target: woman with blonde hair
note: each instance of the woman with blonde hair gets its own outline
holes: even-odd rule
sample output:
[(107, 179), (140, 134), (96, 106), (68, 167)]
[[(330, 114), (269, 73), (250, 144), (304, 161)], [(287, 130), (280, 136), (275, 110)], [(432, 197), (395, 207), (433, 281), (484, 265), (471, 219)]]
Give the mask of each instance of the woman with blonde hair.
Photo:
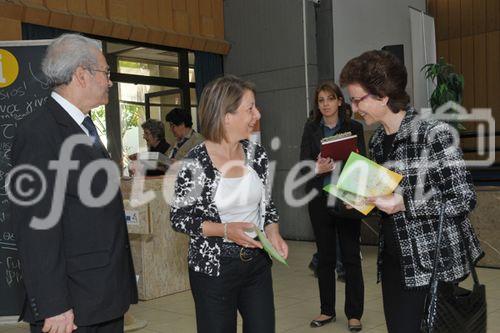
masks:
[(188, 154), (178, 174), (175, 189), (175, 198), (170, 212), (173, 228), (190, 236), (188, 260), (190, 283), (196, 309), (197, 332), (218, 333), (236, 333), (237, 311), (242, 315), (244, 333), (270, 333), (275, 331), (275, 317), (270, 258), (262, 249), (262, 245), (256, 238), (255, 228), (264, 231), (273, 246), (286, 258), (288, 254), (288, 247), (279, 233), (277, 212), (270, 195), (267, 155), (262, 147), (248, 140), (260, 115), (255, 103), (255, 90), (250, 83), (233, 76), (224, 76), (211, 82), (203, 91), (199, 107), (201, 118), (201, 133), (206, 140), (192, 149)]

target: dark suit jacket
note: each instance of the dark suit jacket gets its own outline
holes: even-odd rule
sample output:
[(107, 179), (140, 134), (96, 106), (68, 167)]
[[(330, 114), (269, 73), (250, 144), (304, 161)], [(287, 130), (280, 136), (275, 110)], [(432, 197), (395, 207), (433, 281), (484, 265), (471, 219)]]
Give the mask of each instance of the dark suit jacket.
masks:
[[(62, 198), (54, 201), (64, 200), (62, 212), (55, 226), (47, 230), (35, 230), (29, 226), (32, 217), (44, 218), (51, 212), (56, 184), (56, 172), (48, 167), (48, 161), (59, 159), (60, 149), (65, 139), (75, 134), (85, 134), (64, 109), (50, 97), (44, 108), (33, 114), (19, 125), (12, 151), (14, 165), (28, 164), (38, 168), (46, 179), (47, 191), (38, 202), (26, 207), (13, 205), (12, 215), (23, 271), (25, 298), (21, 319), (33, 323), (64, 312), (72, 308), (74, 312), (76, 325), (88, 326), (123, 316), (131, 303), (137, 302), (137, 289), (123, 207), (122, 197), (119, 190), (113, 195), (110, 202), (100, 207), (89, 207), (83, 203), (78, 191), (80, 177), (84, 168), (98, 159), (108, 158), (106, 152), (94, 146), (78, 145), (73, 149), (71, 159), (78, 162), (76, 169), (71, 170), (63, 185)], [(89, 185), (93, 197), (99, 197), (109, 182), (119, 182), (118, 174), (113, 180), (101, 169), (92, 179), (83, 180), (80, 185)], [(37, 191), (42, 187), (38, 180), (28, 184)], [(11, 183), (15, 183), (16, 175)]]
[[(308, 120), (304, 127), (301, 144), (300, 155), (300, 160), (309, 160), (316, 161), (321, 148), (321, 140), (324, 136), (322, 127), (319, 121), (312, 120)], [(357, 144), (361, 154), (366, 156), (366, 149), (362, 124), (354, 120), (348, 119), (341, 128), (338, 133), (341, 133), (349, 131), (357, 135)], [(306, 191), (308, 192), (314, 188), (322, 193), (323, 181), (325, 177), (330, 177), (330, 174), (322, 174), (324, 175), (319, 175), (308, 181), (306, 185)]]

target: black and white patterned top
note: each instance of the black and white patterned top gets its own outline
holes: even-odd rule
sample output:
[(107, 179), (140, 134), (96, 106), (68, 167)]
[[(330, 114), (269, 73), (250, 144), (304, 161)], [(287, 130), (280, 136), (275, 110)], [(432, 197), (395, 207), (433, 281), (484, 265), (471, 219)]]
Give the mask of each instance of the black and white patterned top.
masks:
[[(196, 272), (201, 272), (211, 276), (220, 276), (220, 256), (223, 237), (206, 237), (202, 235), (202, 222), (207, 221), (222, 223), (214, 200), (221, 177), (221, 173), (212, 163), (204, 143), (201, 143), (193, 148), (187, 155), (177, 176), (174, 193), (175, 196), (171, 208), (170, 215), (173, 229), (191, 236), (188, 254), (188, 266)], [(260, 208), (261, 218), (264, 222), (264, 227), (272, 223), (277, 223), (279, 218), (277, 211), (271, 198), (267, 155), (263, 147), (244, 139), (241, 143), (245, 154), (245, 163), (254, 169), (262, 182), (263, 193)]]
[[(401, 272), (405, 287), (409, 288), (425, 286), (429, 284), (435, 249), (440, 208), (441, 203), (445, 205), (445, 212), (441, 253), (441, 260), (439, 264), (438, 279), (442, 281), (459, 281), (470, 273), (469, 254), (475, 264), (484, 254), (470, 222), (468, 215), (476, 205), (476, 196), (471, 177), (465, 165), (462, 152), (454, 140), (453, 130), (448, 124), (434, 120), (421, 119), (413, 108), (409, 108), (394, 139), (393, 147), (384, 166), (404, 176), (397, 190), (403, 196), (406, 210), (392, 215), (394, 222), (394, 236), (400, 253)], [(386, 134), (381, 125), (374, 133), (369, 144), (369, 156), (379, 164), (383, 159), (383, 142)], [(384, 236), (380, 232), (378, 266), (378, 281), (381, 277), (382, 251), (384, 247)]]

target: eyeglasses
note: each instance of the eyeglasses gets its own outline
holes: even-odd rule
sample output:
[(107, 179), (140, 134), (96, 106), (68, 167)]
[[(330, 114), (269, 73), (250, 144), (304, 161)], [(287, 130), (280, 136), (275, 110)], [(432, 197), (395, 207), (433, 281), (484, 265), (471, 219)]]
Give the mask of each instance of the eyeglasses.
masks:
[(87, 69), (91, 72), (100, 72), (105, 73), (106, 77), (107, 75), (108, 81), (110, 78), (111, 72), (109, 68), (105, 70), (101, 70), (92, 68)]
[(360, 102), (364, 101), (366, 98), (371, 97), (377, 97), (369, 93), (359, 98), (354, 98), (352, 97), (350, 98), (351, 104), (357, 107), (358, 106)]

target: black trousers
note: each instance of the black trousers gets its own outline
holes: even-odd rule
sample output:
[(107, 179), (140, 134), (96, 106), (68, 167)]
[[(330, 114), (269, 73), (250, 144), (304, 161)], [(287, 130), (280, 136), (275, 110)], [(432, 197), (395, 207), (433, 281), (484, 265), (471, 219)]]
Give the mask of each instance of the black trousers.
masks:
[(197, 333), (232, 333), (237, 331), (237, 311), (239, 311), (243, 321), (243, 333), (275, 333), (275, 316), (271, 269), (271, 260), (264, 252), (258, 255), (248, 262), (244, 262), (239, 258), (221, 258), (221, 274), (217, 277), (210, 276), (189, 270), (190, 283), (196, 311)]
[(317, 271), (321, 306), (321, 313), (330, 316), (335, 316), (335, 296), (336, 282), (335, 278), (336, 256), (336, 234), (338, 229), (338, 237), (340, 244), (341, 256), (345, 272), (345, 303), (344, 310), (348, 319), (361, 319), (363, 313), (364, 299), (364, 285), (362, 272), (359, 241), (361, 221), (357, 219), (350, 219), (335, 217), (330, 214), (327, 208), (327, 197), (324, 195), (317, 195), (309, 204), (309, 213), (312, 224), (317, 246), (319, 258)]
[[(124, 333), (124, 319), (125, 318), (121, 317), (116, 319), (102, 323), (90, 326), (78, 326), (77, 330), (73, 331), (75, 333)], [(42, 333), (43, 323), (41, 324), (31, 324), (30, 329), (31, 333)]]
[(420, 289), (410, 290), (403, 288), (403, 284), (398, 252), (394, 238), (392, 221), (389, 217), (382, 220), (382, 231), (384, 234), (384, 242), (382, 272), (382, 288), (384, 312), (386, 321), (387, 328), (389, 333), (420, 333), (420, 325), (424, 309), (425, 298), (428, 293), (428, 289)]

